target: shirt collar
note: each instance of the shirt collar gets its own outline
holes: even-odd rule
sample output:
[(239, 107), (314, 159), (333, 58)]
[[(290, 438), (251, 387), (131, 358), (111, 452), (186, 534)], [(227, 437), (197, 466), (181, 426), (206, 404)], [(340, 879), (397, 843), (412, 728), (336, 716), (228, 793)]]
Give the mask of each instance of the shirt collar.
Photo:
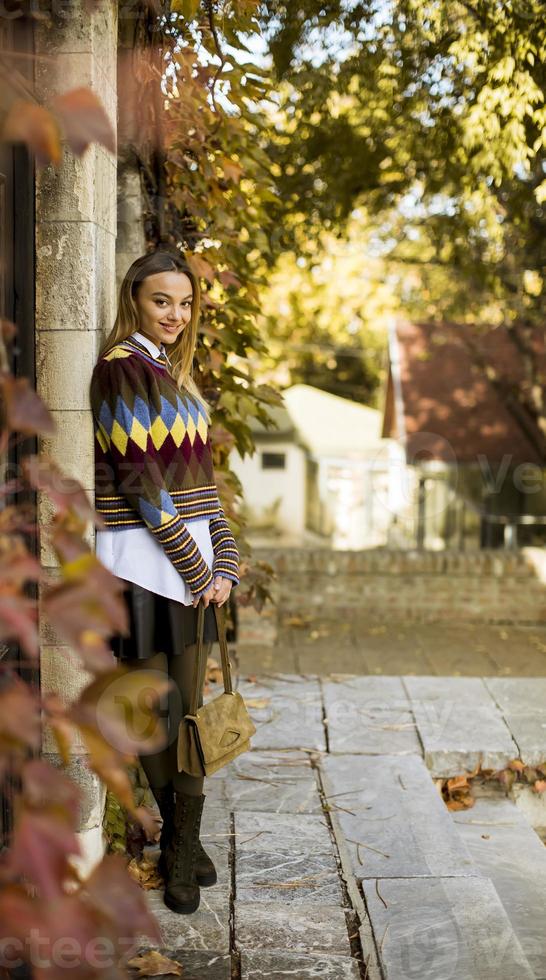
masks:
[(171, 366), (171, 363), (163, 343), (158, 347), (155, 343), (142, 333), (139, 331), (134, 331), (131, 336), (137, 339), (140, 343), (144, 345), (151, 355), (157, 360), (161, 353)]

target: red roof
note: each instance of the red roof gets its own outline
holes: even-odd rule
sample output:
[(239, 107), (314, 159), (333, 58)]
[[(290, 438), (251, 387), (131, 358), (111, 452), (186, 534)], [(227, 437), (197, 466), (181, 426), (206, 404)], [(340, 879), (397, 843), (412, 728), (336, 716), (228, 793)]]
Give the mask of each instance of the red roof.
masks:
[[(524, 462), (545, 464), (522, 428), (475, 359), (468, 344), (472, 342), (484, 358), (505, 382), (519, 384), (524, 378), (524, 361), (507, 327), (478, 327), (473, 324), (443, 323), (411, 323), (399, 320), (391, 335), (390, 368), (382, 435), (405, 439), (407, 462), (412, 463), (432, 459), (450, 462), (479, 462), (479, 454), (496, 463), (505, 458), (512, 466)], [(543, 330), (536, 328), (531, 339), (535, 358), (546, 379), (546, 354)]]

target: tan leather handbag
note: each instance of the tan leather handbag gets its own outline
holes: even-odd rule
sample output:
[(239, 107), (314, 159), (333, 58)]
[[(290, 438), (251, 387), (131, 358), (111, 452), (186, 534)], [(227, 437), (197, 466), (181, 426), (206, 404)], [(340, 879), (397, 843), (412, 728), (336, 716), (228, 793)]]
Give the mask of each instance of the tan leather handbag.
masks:
[(215, 612), (220, 646), (224, 692), (200, 707), (197, 702), (203, 687), (206, 668), (206, 656), (203, 644), (203, 636), (205, 608), (201, 599), (198, 605), (197, 640), (197, 654), (195, 663), (189, 712), (184, 717), (179, 725), (177, 749), (178, 770), (197, 776), (210, 775), (245, 751), (251, 750), (250, 737), (257, 731), (249, 715), (242, 696), (239, 692), (233, 691), (225, 628), (225, 612), (216, 603), (212, 603)]

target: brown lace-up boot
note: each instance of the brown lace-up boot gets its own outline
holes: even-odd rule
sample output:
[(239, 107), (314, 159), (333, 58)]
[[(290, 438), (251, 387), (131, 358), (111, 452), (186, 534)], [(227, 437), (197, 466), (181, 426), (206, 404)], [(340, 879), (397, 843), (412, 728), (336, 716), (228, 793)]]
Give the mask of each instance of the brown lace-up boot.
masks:
[(196, 911), (200, 902), (200, 893), (196, 872), (196, 867), (200, 825), (204, 796), (193, 796), (176, 791), (175, 795), (174, 824), (172, 838), (165, 853), (165, 863), (167, 872), (164, 899), (165, 903), (171, 910), (181, 914), (188, 914)]
[[(167, 870), (165, 860), (166, 851), (173, 834), (174, 824), (174, 790), (171, 782), (166, 787), (152, 791), (158, 805), (163, 821), (159, 840), (160, 852), (157, 868), (162, 877), (166, 878)], [(213, 886), (217, 881), (217, 873), (213, 862), (205, 850), (200, 840), (198, 844), (196, 870), (197, 882), (202, 887)], [(203, 795), (203, 802), (206, 797)]]

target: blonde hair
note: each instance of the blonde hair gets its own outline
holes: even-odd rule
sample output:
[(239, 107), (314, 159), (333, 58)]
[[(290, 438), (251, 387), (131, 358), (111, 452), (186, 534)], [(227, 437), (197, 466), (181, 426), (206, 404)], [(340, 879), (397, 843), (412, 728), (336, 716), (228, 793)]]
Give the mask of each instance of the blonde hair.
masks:
[(200, 312), (200, 300), (201, 296), (199, 280), (182, 256), (177, 253), (163, 249), (158, 249), (140, 257), (133, 262), (127, 271), (120, 286), (118, 308), (113, 327), (109, 334), (99, 347), (99, 358), (114, 346), (124, 340), (139, 328), (139, 319), (135, 299), (136, 292), (141, 282), (149, 276), (165, 271), (177, 271), (186, 274), (190, 280), (192, 288), (192, 308), (190, 321), (170, 348), (168, 354), (171, 365), (170, 371), (179, 388), (186, 391), (200, 402), (203, 407), (209, 425), (210, 423), (210, 407), (199, 390), (193, 376), (193, 360), (197, 342), (197, 328)]

